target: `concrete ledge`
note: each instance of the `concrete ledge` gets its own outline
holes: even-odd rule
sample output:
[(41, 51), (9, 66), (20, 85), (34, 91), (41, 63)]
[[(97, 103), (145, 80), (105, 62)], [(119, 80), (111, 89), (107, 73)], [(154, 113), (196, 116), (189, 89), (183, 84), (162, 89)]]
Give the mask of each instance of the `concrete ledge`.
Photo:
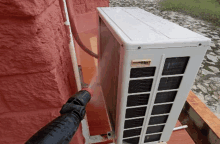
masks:
[(217, 117), (217, 116), (213, 114), (205, 104), (191, 91), (190, 90), (189, 96), (188, 94), (187, 100), (180, 115), (179, 120), (183, 125), (188, 125), (187, 131), (194, 141), (199, 144), (215, 144), (220, 143), (220, 121)]

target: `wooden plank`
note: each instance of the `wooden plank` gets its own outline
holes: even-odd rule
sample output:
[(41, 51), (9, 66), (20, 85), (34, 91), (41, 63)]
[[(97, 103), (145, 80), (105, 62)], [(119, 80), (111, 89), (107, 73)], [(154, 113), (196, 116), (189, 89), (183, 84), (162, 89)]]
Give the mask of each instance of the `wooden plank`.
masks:
[(220, 137), (220, 121), (216, 115), (212, 112), (209, 109), (195, 94), (191, 91), (190, 92), (187, 98), (187, 101), (190, 105), (196, 112), (208, 125), (218, 137), (219, 139)]

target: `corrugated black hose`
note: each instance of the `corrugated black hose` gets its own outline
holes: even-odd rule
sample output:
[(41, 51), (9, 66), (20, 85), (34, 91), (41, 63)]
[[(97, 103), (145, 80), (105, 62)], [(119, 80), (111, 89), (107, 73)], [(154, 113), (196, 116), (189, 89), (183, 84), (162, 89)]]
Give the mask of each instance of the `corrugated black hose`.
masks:
[(91, 99), (91, 95), (88, 91), (84, 90), (80, 91), (70, 98), (68, 100), (63, 106), (61, 110), (60, 109), (61, 116), (58, 117), (52, 121), (42, 128), (29, 139), (25, 144), (68, 144), (77, 130), (81, 121), (84, 117), (86, 112), (85, 109), (87, 104), (90, 100)]

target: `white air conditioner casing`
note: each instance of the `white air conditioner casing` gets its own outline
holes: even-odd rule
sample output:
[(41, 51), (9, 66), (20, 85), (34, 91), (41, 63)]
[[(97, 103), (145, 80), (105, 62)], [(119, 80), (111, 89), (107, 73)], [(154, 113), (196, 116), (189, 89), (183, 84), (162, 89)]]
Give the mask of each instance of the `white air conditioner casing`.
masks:
[(105, 100), (106, 106), (112, 127), (115, 132), (115, 144), (127, 143), (136, 144), (155, 144), (159, 142), (167, 142), (169, 139), (183, 107), (208, 47), (210, 46), (211, 40), (205, 37), (180, 26), (169, 21), (138, 8), (134, 7), (101, 7), (96, 9), (98, 10), (99, 36), (98, 40), (99, 60), (99, 68), (100, 82)]

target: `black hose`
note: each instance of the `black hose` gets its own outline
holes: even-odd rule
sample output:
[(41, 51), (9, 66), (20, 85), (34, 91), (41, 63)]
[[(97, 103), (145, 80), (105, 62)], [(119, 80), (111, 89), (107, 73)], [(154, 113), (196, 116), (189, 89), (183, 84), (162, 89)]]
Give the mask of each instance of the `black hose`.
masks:
[(82, 119), (84, 118), (85, 114), (85, 108), (87, 104), (90, 100), (91, 96), (89, 92), (85, 90), (81, 90), (76, 94), (73, 97), (69, 98), (65, 105), (64, 104), (60, 112), (61, 116), (58, 117), (52, 121), (42, 128), (29, 139), (25, 144), (68, 144), (77, 130)]
[(74, 38), (78, 44), (85, 52), (93, 57), (98, 58), (98, 55), (89, 50), (82, 42), (78, 34), (75, 23), (73, 13), (75, 12), (71, 9), (71, 7), (72, 9), (70, 0), (67, 0), (66, 2), (68, 11), (69, 19), (70, 20), (72, 33)]

